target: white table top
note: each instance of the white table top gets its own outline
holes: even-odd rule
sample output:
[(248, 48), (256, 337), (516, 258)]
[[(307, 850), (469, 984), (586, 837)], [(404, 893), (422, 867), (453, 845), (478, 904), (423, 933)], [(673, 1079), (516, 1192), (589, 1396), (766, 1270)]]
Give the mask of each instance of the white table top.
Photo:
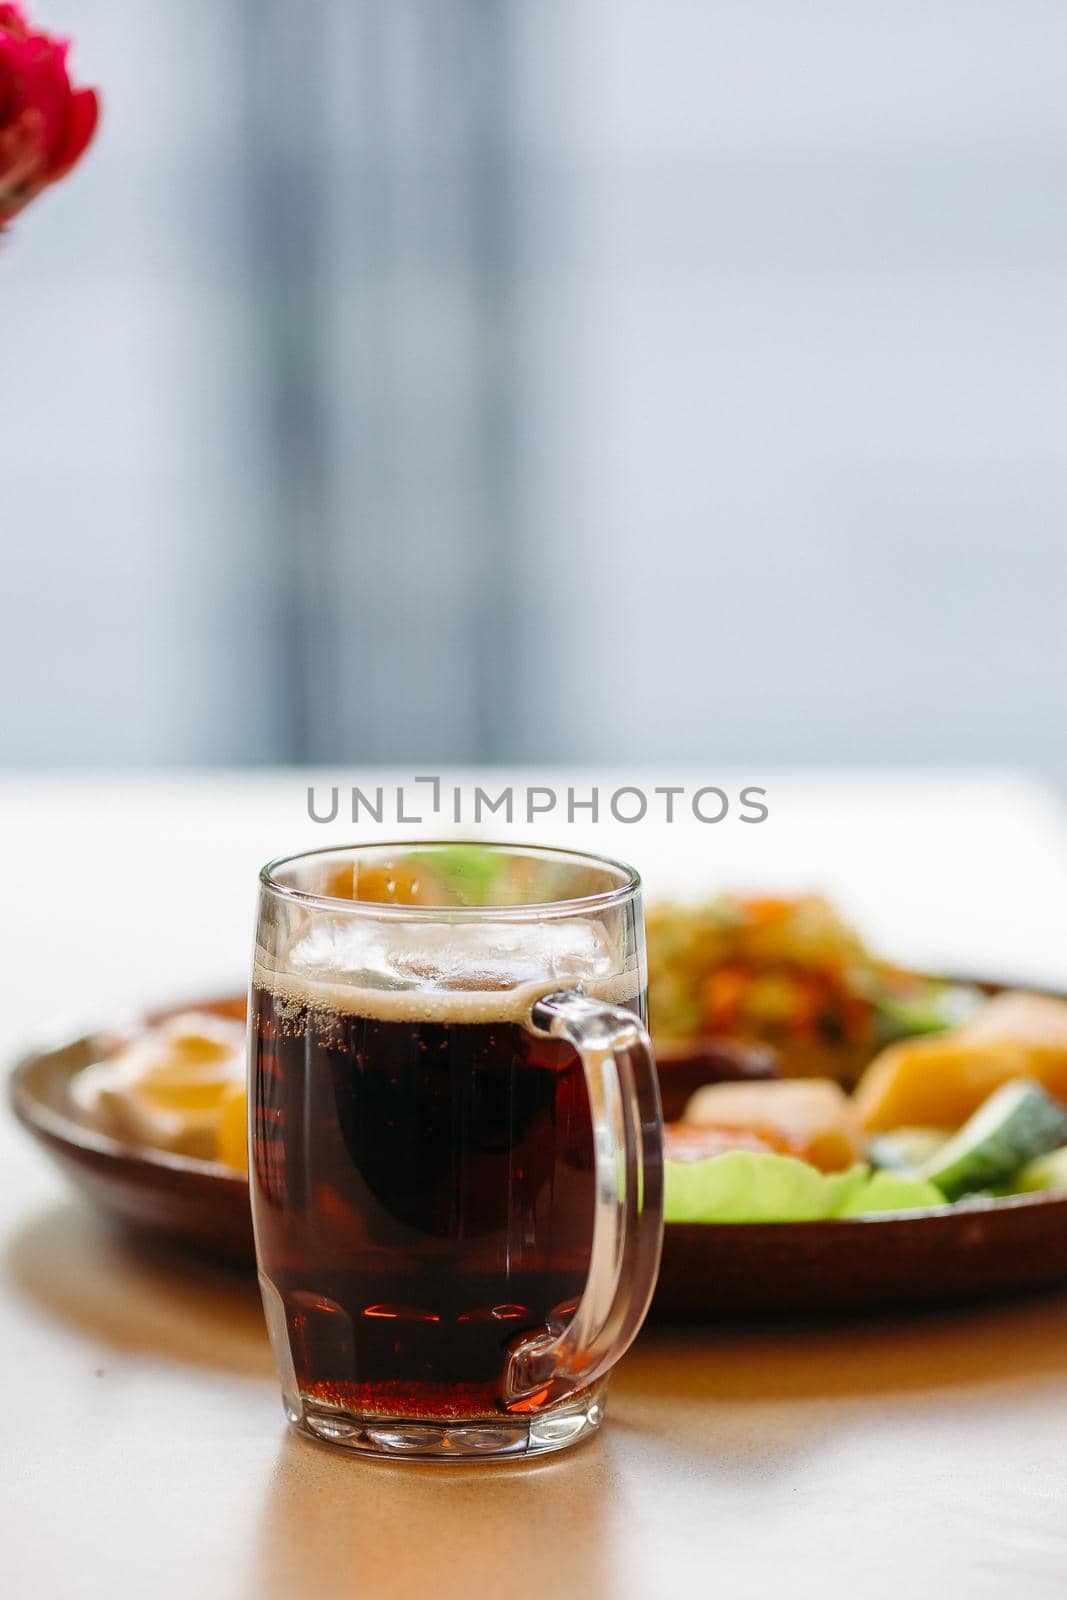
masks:
[[(535, 1467), (428, 1469), (359, 1462), (286, 1435), (254, 1284), (218, 1270), (163, 1258), (108, 1233), (68, 1190), (7, 1116), (0, 1121), (1, 1532), (10, 1593), (45, 1597), (369, 1595), (672, 1596), (695, 1590), (754, 1596), (786, 1584), (797, 1595), (887, 1597), (949, 1585), (969, 1595), (1059, 1595), (1067, 1546), (1067, 1294), (986, 1308), (847, 1323), (646, 1330), (613, 1379), (608, 1426), (595, 1443)], [(0, 1042), (7, 1053), (61, 1016), (96, 1019), (133, 1000), (213, 990), (243, 981), (258, 865), (273, 853), (353, 837), (352, 827), (309, 822), (304, 773), (0, 781), (5, 903), (0, 949), (7, 997)], [(907, 960), (1067, 983), (1067, 831), (1054, 798), (1018, 775), (745, 773), (769, 791), (766, 824), (550, 825), (513, 831), (630, 857), (655, 893), (732, 885), (825, 886), (878, 945)], [(584, 777), (585, 783), (736, 783), (737, 776), (671, 774)], [(380, 782), (378, 776), (331, 773), (318, 783)]]

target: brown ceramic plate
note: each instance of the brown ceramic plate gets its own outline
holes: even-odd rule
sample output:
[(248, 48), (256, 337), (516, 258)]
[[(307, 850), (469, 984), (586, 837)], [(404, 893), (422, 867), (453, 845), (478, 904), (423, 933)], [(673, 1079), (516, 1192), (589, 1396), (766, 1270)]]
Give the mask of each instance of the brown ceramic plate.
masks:
[[(1067, 1194), (1007, 1197), (887, 1217), (804, 1223), (668, 1226), (654, 1310), (703, 1317), (727, 1313), (856, 1310), (989, 1296), (1067, 1282)], [(250, 1266), (254, 1259), (246, 1180), (225, 1166), (124, 1144), (86, 1126), (68, 1092), (73, 1074), (114, 1047), (123, 1030), (87, 1034), (29, 1054), (16, 1066), (9, 1085), (14, 1113), (97, 1209), (121, 1222), (174, 1239), (217, 1257)], [(244, 998), (200, 1003), (196, 1008), (241, 1017)], [(154, 1023), (181, 1006), (165, 1009), (144, 1019)]]
[[(70, 1083), (77, 1071), (111, 1053), (138, 1026), (135, 1018), (129, 1025), (87, 1033), (29, 1053), (15, 1066), (8, 1088), (16, 1117), (41, 1143), (66, 1175), (101, 1212), (127, 1225), (169, 1237), (216, 1257), (251, 1264), (254, 1253), (247, 1180), (225, 1165), (129, 1144), (101, 1133), (89, 1125), (70, 1095)], [(151, 1025), (185, 1009), (207, 1010), (242, 1020), (245, 1014), (244, 997), (164, 1008), (142, 1019)]]

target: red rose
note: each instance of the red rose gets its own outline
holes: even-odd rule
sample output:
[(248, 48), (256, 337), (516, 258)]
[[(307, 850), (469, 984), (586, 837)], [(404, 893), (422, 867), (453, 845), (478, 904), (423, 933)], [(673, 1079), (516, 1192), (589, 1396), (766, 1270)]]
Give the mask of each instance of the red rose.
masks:
[(98, 117), (98, 99), (93, 89), (72, 89), (66, 66), (67, 43), (31, 29), (19, 6), (0, 3), (0, 230), (35, 194), (70, 171), (90, 143)]

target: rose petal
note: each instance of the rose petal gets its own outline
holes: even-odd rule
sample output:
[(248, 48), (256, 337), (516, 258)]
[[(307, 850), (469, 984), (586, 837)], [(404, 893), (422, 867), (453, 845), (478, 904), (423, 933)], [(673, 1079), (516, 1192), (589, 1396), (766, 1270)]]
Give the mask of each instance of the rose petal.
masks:
[(84, 152), (93, 137), (99, 118), (99, 101), (96, 92), (90, 88), (74, 92), (70, 105), (65, 145), (56, 158), (51, 174), (52, 178), (59, 178), (68, 173)]
[(25, 18), (18, 7), (13, 4), (2, 4), (0, 8), (0, 29), (7, 32), (20, 39), (26, 39), (29, 35), (29, 29)]
[(7, 194), (16, 193), (35, 184), (40, 185), (47, 181), (47, 154), (44, 144), (45, 123), (39, 111), (31, 106), (16, 121), (0, 131), (0, 192)]
[(67, 174), (83, 154), (91, 140), (99, 118), (99, 100), (93, 89), (73, 89), (66, 65), (68, 42), (31, 30), (19, 5), (0, 2), (0, 226), (46, 185)]

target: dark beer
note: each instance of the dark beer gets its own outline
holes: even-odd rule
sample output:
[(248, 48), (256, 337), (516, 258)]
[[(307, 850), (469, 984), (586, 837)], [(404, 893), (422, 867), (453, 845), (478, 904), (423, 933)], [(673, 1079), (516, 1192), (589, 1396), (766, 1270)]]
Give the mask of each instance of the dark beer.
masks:
[(284, 1317), (296, 1386), (303, 1398), (361, 1416), (453, 1419), (499, 1417), (507, 1408), (502, 1389), (509, 1345), (518, 1337), (567, 1315), (584, 1288), (589, 1263), (594, 1205), (593, 1135), (581, 1062), (569, 1044), (536, 1037), (524, 1024), (530, 1001), (515, 989), (435, 992), (429, 1005), (417, 993), (364, 990), (322, 992), (266, 982), (259, 974), (252, 993), (252, 1194), (261, 1272), (277, 1296), (267, 1295)]

